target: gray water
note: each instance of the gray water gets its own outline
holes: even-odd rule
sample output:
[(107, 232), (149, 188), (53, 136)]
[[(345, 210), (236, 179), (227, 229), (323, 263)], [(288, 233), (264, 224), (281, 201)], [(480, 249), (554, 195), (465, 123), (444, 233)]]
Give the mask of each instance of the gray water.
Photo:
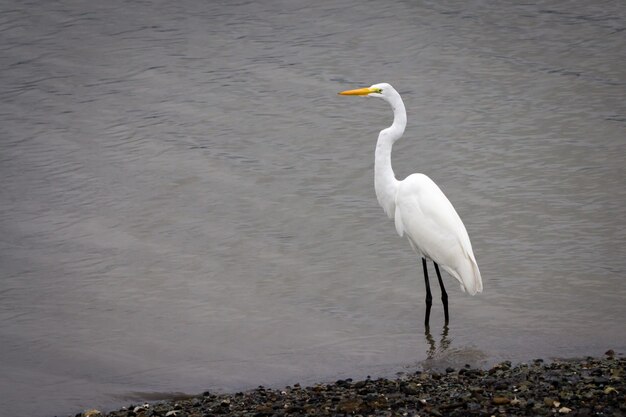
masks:
[[(231, 391), (257, 386), (330, 381), (341, 377), (388, 376), (422, 367), (484, 365), (498, 361), (602, 354), (608, 348), (626, 352), (626, 157), (626, 7), (623, 1), (552, 1), (527, 3), (486, 1), (176, 1), (3, 1), (0, 13), (0, 416), (72, 415), (88, 407), (108, 409), (174, 392)], [(440, 185), (466, 223), (483, 276), (485, 292), (473, 298), (463, 294), (446, 275), (452, 319), (447, 334), (442, 336), (443, 313), (436, 288), (431, 337), (423, 332), (424, 289), (420, 262), (377, 204), (373, 188), (373, 152), (378, 131), (391, 123), (391, 111), (383, 100), (336, 96), (338, 91), (386, 81), (402, 93), (410, 120), (404, 138), (394, 147), (393, 162), (398, 178), (423, 171)]]

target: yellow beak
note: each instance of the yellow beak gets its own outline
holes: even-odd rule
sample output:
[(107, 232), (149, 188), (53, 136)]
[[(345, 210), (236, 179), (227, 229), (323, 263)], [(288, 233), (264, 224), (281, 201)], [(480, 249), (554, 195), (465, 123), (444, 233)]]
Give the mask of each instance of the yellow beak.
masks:
[(376, 93), (380, 91), (376, 88), (368, 87), (367, 88), (363, 88), (351, 90), (344, 91), (337, 93), (340, 95), (355, 95), (362, 96), (367, 95), (371, 93)]

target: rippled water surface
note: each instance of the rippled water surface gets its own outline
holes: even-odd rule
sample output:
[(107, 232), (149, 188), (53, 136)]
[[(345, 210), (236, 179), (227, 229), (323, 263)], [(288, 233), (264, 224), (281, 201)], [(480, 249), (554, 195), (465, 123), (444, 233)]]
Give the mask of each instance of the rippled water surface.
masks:
[[(97, 2), (7, 0), (0, 13), (0, 415), (72, 415), (88, 407), (108, 409), (174, 391), (231, 390), (372, 375), (388, 375), (422, 366), (486, 364), (499, 360), (601, 354), (608, 348), (626, 352), (626, 69), (626, 7), (622, 1), (548, 1), (544, 2), (440, 1), (113, 1)], [(443, 337), (441, 305), (433, 306), (431, 336), (423, 333), (424, 288), (419, 261), (378, 206), (373, 189), (373, 153), (377, 132), (391, 122), (391, 111), (382, 100), (339, 97), (336, 92), (384, 81), (392, 83), (403, 95), (410, 119), (404, 139), (395, 145), (393, 160), (397, 176), (425, 172), (442, 187), (465, 222), (484, 278), (485, 292), (476, 298), (463, 295), (448, 275), (452, 323)]]

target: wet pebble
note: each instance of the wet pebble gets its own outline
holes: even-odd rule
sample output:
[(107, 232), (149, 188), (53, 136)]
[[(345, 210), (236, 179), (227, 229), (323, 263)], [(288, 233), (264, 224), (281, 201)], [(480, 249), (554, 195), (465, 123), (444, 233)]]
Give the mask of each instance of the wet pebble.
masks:
[(510, 403), (512, 401), (508, 398), (504, 397), (494, 397), (493, 400), (493, 404), (498, 405), (505, 405)]

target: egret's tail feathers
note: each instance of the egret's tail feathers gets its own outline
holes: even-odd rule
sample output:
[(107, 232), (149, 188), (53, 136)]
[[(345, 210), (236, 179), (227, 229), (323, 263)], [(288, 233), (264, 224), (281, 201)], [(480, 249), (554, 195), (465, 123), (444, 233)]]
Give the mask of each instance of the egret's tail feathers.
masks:
[(473, 295), (477, 293), (482, 293), (483, 289), (481, 274), (475, 259), (471, 259), (472, 263), (473, 275), (473, 279), (475, 291), (475, 292), (471, 294)]
[(474, 258), (469, 258), (455, 270), (449, 270), (447, 271), (460, 282), (462, 290), (472, 295), (474, 295), (483, 291), (483, 286), (480, 271)]

